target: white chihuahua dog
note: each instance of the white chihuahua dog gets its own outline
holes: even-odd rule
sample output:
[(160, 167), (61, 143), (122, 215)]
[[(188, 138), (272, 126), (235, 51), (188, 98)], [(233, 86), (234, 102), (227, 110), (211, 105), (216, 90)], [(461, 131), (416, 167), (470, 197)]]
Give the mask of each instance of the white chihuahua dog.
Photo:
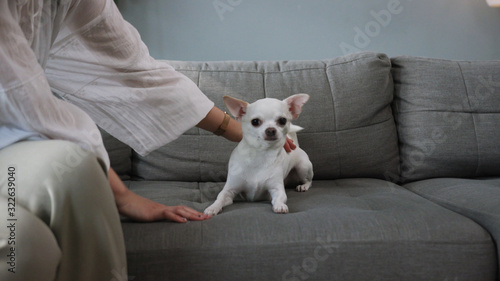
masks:
[[(297, 184), (296, 190), (300, 192), (306, 191), (310, 188), (313, 176), (313, 168), (307, 154), (298, 147), (296, 132), (303, 128), (291, 124), (291, 120), (298, 118), (303, 106), (310, 99), (308, 94), (296, 94), (282, 101), (269, 98), (262, 99), (250, 104), (244, 101), (230, 97), (224, 96), (223, 100), (230, 113), (242, 124), (243, 139), (232, 152), (229, 162), (228, 175), (227, 181), (223, 189), (218, 195), (216, 201), (203, 212), (208, 215), (216, 215), (226, 206), (232, 204), (236, 195), (240, 194), (249, 201), (264, 200), (271, 200), (274, 213), (288, 213), (287, 198), (284, 186), (292, 183)], [(288, 153), (283, 149), (287, 136), (293, 140), (297, 148)]]

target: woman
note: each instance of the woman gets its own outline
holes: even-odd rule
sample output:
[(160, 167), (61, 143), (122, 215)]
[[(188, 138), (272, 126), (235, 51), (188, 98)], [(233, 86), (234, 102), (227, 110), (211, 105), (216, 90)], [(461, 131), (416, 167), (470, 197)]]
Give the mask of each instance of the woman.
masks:
[(16, 1), (0, 0), (0, 216), (0, 223), (5, 223), (9, 227), (0, 227), (0, 255), (5, 261), (0, 262), (0, 280), (126, 280), (126, 258), (119, 214), (139, 221), (168, 220), (179, 222), (206, 220), (210, 217), (185, 206), (165, 206), (139, 196), (128, 190), (110, 166), (108, 157), (96, 124), (141, 154), (145, 155), (175, 139), (194, 125), (220, 135), (232, 141), (242, 140), (240, 123), (226, 117), (191, 81), (164, 62), (151, 58), (137, 31), (123, 19), (112, 0), (20, 0)]

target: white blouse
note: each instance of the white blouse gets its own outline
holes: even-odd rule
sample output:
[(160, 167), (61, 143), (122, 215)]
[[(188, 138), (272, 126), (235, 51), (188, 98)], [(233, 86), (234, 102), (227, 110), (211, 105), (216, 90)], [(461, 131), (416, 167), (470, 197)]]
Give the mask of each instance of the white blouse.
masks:
[[(190, 79), (179, 73), (163, 61), (154, 60), (150, 55), (137, 30), (124, 20), (112, 0), (103, 1), (97, 0), (0, 0), (0, 149), (20, 140), (37, 138), (48, 139), (61, 139), (71, 141), (94, 153), (104, 161), (109, 169), (109, 159), (103, 145), (101, 137), (95, 123), (115, 137), (130, 146), (143, 156), (173, 140), (203, 119), (214, 105)], [(61, 96), (64, 101), (55, 97), (52, 92)]]

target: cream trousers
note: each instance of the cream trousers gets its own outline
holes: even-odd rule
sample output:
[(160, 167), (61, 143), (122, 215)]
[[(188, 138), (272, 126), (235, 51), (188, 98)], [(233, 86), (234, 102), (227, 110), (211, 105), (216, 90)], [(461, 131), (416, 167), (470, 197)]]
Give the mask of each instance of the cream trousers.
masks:
[(52, 280), (87, 280), (118, 281), (127, 280), (125, 247), (119, 216), (105, 171), (95, 156), (86, 152), (77, 145), (66, 141), (52, 140), (48, 141), (28, 141), (17, 143), (0, 150), (0, 280), (35, 280), (39, 281)]

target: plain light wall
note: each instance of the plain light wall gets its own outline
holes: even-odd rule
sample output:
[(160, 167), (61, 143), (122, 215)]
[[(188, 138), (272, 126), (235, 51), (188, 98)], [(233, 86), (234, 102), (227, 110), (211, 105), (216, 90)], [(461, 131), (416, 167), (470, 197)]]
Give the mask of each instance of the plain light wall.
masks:
[(229, 60), (300, 60), (332, 58), (356, 51), (373, 51), (385, 53), (390, 56), (407, 55), (462, 60), (485, 60), (500, 59), (500, 8), (490, 8), (484, 0), (277, 0), (116, 0), (125, 19), (138, 29), (152, 56), (159, 59), (198, 61)]

